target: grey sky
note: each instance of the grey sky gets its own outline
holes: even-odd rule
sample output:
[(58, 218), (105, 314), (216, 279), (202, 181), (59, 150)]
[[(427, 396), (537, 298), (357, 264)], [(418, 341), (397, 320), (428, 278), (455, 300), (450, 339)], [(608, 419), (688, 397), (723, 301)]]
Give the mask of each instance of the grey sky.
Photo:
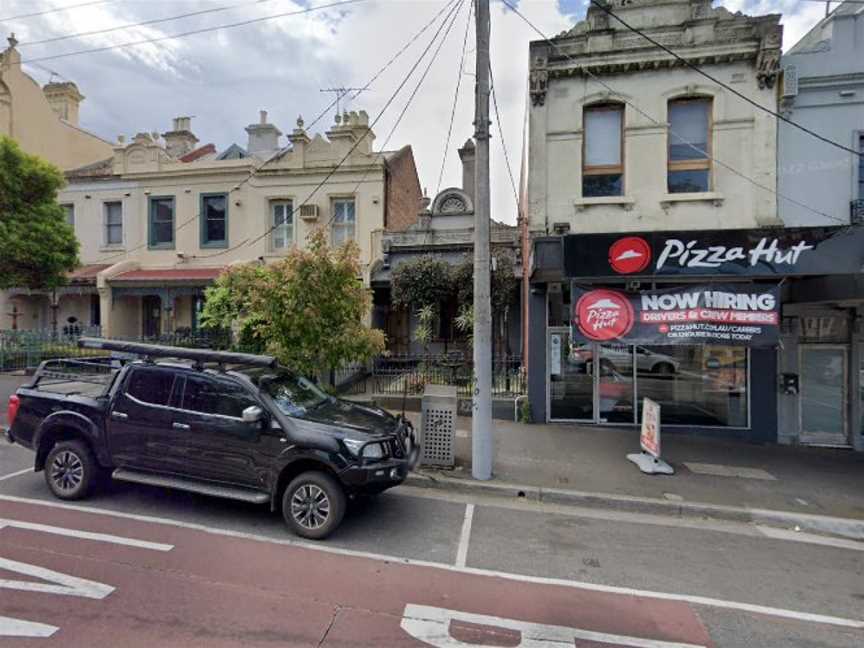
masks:
[[(245, 145), (245, 125), (257, 121), (258, 109), (266, 109), (283, 132), (290, 131), (300, 113), (309, 124), (333, 98), (318, 89), (331, 86), (363, 86), (386, 61), (445, 4), (445, 0), (368, 0), (352, 5), (136, 47), (64, 57), (24, 67), (42, 84), (49, 80), (51, 70), (76, 83), (87, 98), (82, 107), (81, 125), (109, 139), (142, 131), (166, 131), (175, 115), (194, 115), (193, 129), (202, 143), (213, 142), (221, 149), (234, 142)], [(24, 61), (277, 14), (333, 1), (325, 0), (113, 0), (109, 2), (3, 23), (4, 36), (14, 30)], [(411, 107), (386, 147), (413, 146), (422, 185), (434, 194), (443, 155), (468, 10), (465, 0), (443, 50)], [(493, 0), (492, 57), (505, 142), (518, 178), (527, 84), (527, 44), (536, 34), (502, 4)], [(794, 0), (727, 0), (725, 7), (754, 14), (783, 11), (785, 28), (784, 48), (788, 48), (824, 15), (824, 4)], [(457, 148), (472, 134), (474, 57), (472, 27), (442, 188), (461, 183)], [(519, 0), (520, 10), (546, 34), (555, 35), (585, 16), (585, 0)], [(366, 109), (374, 119), (432, 36), (431, 29), (369, 89), (349, 106), (353, 109)], [(500, 137), (493, 123), (492, 170), (493, 218), (515, 223), (515, 203), (500, 147)], [(234, 4), (236, 9), (83, 38), (29, 46), (27, 42)], [(0, 0), (0, 18), (78, 4), (83, 0)], [(375, 128), (380, 148), (417, 81), (410, 81)], [(333, 121), (333, 109), (314, 129), (324, 131)]]

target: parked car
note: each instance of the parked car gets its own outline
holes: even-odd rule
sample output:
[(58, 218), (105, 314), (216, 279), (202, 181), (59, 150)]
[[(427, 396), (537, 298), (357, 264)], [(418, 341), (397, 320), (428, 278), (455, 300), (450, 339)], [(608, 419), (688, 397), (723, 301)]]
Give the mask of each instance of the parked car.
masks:
[(108, 358), (43, 362), (30, 383), (19, 388), (9, 399), (7, 439), (35, 451), (35, 470), (44, 472), (48, 489), (61, 500), (84, 499), (104, 472), (116, 480), (155, 485), (255, 503), (269, 503), (272, 510), (280, 510), (288, 526), (300, 537), (323, 539), (340, 525), (349, 498), (358, 494), (376, 494), (403, 482), (420, 454), (411, 423), (386, 411), (331, 397), (309, 380), (278, 367), (273, 357), (257, 356), (81, 338), (84, 346), (147, 356), (144, 360), (121, 361)]
[[(670, 376), (679, 372), (680, 366), (680, 361), (670, 356), (642, 346), (635, 346), (637, 372), (641, 374), (648, 373), (664, 376)], [(601, 352), (600, 365), (608, 370), (628, 373), (632, 370), (633, 356), (632, 351), (633, 347), (629, 345), (604, 345)], [(578, 348), (574, 348), (571, 354), (575, 361), (584, 364), (586, 373), (591, 373), (593, 364), (593, 353), (591, 345), (585, 345)]]

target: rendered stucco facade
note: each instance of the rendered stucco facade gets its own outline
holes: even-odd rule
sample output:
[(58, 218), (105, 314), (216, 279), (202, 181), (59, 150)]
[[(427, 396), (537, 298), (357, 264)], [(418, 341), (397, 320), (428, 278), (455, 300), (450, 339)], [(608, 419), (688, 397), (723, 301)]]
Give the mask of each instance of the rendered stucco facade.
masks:
[[(784, 79), (781, 106), (784, 116), (801, 125), (857, 151), (861, 151), (864, 134), (864, 5), (843, 4), (817, 25), (783, 56)], [(853, 201), (864, 199), (860, 189), (861, 175), (859, 159), (853, 154), (817, 140), (791, 125), (780, 122), (778, 160), (779, 192), (793, 200), (780, 200), (780, 217), (787, 226), (847, 224), (856, 211)], [(858, 218), (864, 218), (864, 208), (858, 208)]]
[[(542, 40), (531, 43), (527, 226), (532, 236), (560, 231), (589, 232), (665, 229), (703, 229), (763, 226), (777, 224), (776, 187), (776, 119), (732, 95), (731, 91), (701, 76), (592, 5), (585, 20), (554, 39), (554, 46)], [(777, 108), (775, 77), (782, 32), (777, 15), (750, 17), (734, 14), (705, 0), (617, 1), (608, 3), (615, 13), (739, 92), (762, 105)], [(709, 152), (712, 157), (709, 192), (669, 194), (666, 186), (669, 100), (693, 97), (709, 98), (712, 103)], [(582, 197), (584, 138), (583, 112), (586, 107), (603, 104), (623, 105), (623, 191), (621, 196)]]
[(95, 135), (79, 127), (79, 104), (84, 99), (73, 82), (47, 84), (43, 89), (21, 69), (21, 55), (15, 47), (14, 37), (9, 37), (10, 46), (0, 54), (0, 134), (15, 139), (25, 152), (40, 156), (65, 170), (99, 161), (111, 155), (111, 144)]

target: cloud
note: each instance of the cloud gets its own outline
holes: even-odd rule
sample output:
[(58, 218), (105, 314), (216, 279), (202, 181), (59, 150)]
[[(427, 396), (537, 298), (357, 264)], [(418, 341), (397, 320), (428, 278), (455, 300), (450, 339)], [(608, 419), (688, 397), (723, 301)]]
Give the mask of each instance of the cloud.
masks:
[[(176, 115), (194, 115), (193, 130), (203, 143), (213, 142), (220, 148), (246, 141), (245, 126), (257, 120), (258, 109), (266, 109), (283, 132), (289, 132), (301, 113), (308, 125), (333, 98), (319, 89), (334, 86), (363, 86), (390, 57), (443, 6), (445, 0), (370, 0), (354, 5), (140, 46), (46, 61), (43, 66), (75, 81), (87, 99), (82, 105), (82, 125), (112, 140), (119, 134), (167, 130)], [(463, 71), (457, 69), (467, 17), (467, 1), (441, 53), (410, 110), (386, 146), (392, 149), (411, 143), (417, 160), (421, 183), (432, 195), (437, 189), (457, 75), (463, 76), (441, 187), (461, 185), (461, 168), (456, 150), (473, 132), (473, 25)], [(515, 201), (501, 147), (505, 143), (518, 184), (527, 93), (528, 43), (539, 36), (499, 0), (492, 1), (492, 64), (503, 132), (499, 132), (493, 116), (491, 150), (492, 217), (513, 224), (516, 219)], [(77, 8), (3, 25), (23, 42), (212, 8), (212, 0), (150, 0), (146, 2), (114, 2)], [(289, 11), (333, 0), (274, 0), (267, 2), (224, 0), (220, 5), (244, 4), (238, 9), (90, 37), (22, 48), (25, 59), (144, 39)], [(726, 7), (755, 14), (783, 10), (787, 48), (820, 18), (825, 8), (818, 3), (783, 0), (728, 0)], [(517, 7), (544, 33), (554, 36), (585, 16), (586, 0), (520, 0)], [(425, 45), (417, 43), (350, 106), (376, 116)], [(375, 128), (380, 148), (415, 84), (410, 82)], [(32, 0), (4, 0), (3, 15), (30, 12)], [(74, 4), (69, 0), (44, 0), (39, 9)], [(50, 76), (43, 68), (26, 68), (43, 84)], [(314, 129), (323, 132), (333, 123), (329, 113)]]

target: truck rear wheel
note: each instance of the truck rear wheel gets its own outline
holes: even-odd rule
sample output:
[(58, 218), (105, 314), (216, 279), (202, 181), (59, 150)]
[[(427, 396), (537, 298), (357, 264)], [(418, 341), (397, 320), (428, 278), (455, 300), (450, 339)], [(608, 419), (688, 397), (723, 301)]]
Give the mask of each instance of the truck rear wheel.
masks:
[(302, 537), (312, 539), (323, 539), (330, 535), (340, 525), (346, 509), (346, 496), (340, 484), (328, 474), (318, 471), (309, 471), (299, 475), (292, 480), (284, 492), (282, 503), (283, 518), (294, 533)]
[(88, 495), (98, 471), (98, 467), (95, 458), (87, 445), (81, 441), (60, 441), (53, 446), (46, 459), (44, 470), (46, 483), (51, 491), (57, 498), (65, 500), (74, 500), (83, 499)]

